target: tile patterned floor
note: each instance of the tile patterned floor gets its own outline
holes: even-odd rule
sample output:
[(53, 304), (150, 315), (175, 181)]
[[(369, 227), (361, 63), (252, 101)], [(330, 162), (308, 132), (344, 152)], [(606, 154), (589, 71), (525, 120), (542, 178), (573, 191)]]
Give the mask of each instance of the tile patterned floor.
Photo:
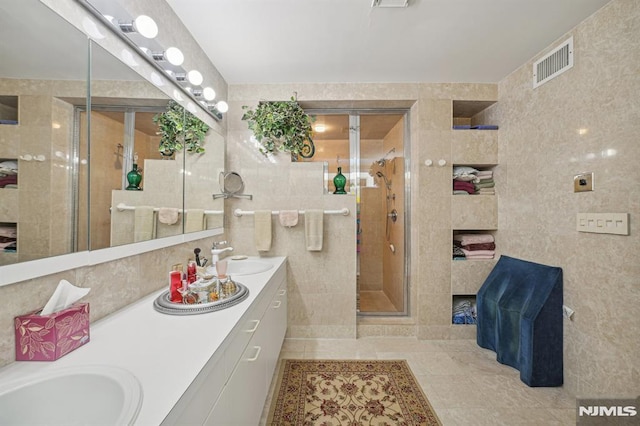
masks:
[[(498, 363), (493, 352), (478, 347), (474, 340), (453, 340), (423, 341), (412, 338), (376, 338), (355, 339), (286, 339), (279, 358), (316, 359), (406, 359), (444, 426), (489, 425), (532, 425), (536, 426), (565, 425), (575, 425), (576, 419), (575, 399), (562, 388), (530, 388), (519, 380), (519, 371)], [(261, 424), (265, 425), (274, 382), (266, 403)]]

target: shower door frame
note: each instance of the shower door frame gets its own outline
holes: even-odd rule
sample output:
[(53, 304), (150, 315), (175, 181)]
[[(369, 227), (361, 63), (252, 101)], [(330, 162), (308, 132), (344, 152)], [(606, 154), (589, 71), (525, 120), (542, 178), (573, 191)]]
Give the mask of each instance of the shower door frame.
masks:
[[(377, 316), (382, 317), (395, 316), (410, 316), (410, 308), (411, 258), (411, 173), (410, 108), (309, 108), (304, 111), (310, 115), (349, 115), (349, 140), (350, 154), (349, 158), (350, 170), (350, 184), (356, 182), (354, 194), (359, 198), (360, 192), (360, 148), (361, 143), (360, 136), (360, 116), (365, 115), (374, 115), (397, 114), (403, 116), (403, 153), (404, 175), (404, 203), (403, 207), (404, 227), (403, 231), (404, 241), (403, 302), (403, 310), (395, 312), (364, 312), (358, 311), (358, 316)], [(354, 133), (357, 138), (354, 142)]]

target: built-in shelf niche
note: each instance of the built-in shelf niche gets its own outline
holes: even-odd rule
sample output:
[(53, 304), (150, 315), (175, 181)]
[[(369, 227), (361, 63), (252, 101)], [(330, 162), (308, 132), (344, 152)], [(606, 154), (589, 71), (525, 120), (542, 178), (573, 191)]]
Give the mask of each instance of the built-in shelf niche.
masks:
[(0, 256), (7, 254), (10, 255), (14, 255), (17, 253), (17, 249), (11, 250), (9, 248), (11, 243), (17, 242), (17, 223), (13, 222), (0, 222)]
[(477, 322), (476, 294), (468, 294), (464, 295), (454, 294), (452, 297), (452, 324), (459, 325), (475, 325)]
[(497, 102), (493, 100), (486, 101), (470, 100), (453, 100), (453, 117), (452, 122), (453, 126), (459, 127), (470, 126), (468, 127), (495, 125), (498, 123), (492, 123), (487, 121), (486, 113), (487, 109), (494, 105)]
[(18, 96), (12, 96), (0, 95), (0, 125), (14, 125), (18, 124)]

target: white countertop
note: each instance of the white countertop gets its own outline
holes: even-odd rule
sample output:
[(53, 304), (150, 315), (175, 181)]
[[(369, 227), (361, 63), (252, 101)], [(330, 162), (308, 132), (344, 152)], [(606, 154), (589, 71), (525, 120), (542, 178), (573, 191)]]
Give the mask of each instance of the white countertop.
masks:
[(233, 277), (235, 281), (242, 283), (249, 289), (249, 297), (237, 305), (220, 311), (196, 315), (176, 316), (159, 313), (153, 307), (153, 300), (166, 289), (160, 290), (98, 321), (90, 326), (90, 342), (54, 362), (15, 362), (0, 369), (0, 381), (22, 378), (29, 374), (39, 374), (52, 371), (57, 368), (86, 365), (110, 365), (126, 369), (135, 375), (142, 385), (143, 397), (141, 409), (134, 424), (156, 426), (161, 423), (210, 358), (214, 354), (278, 269), (285, 266), (286, 257), (249, 257), (272, 263), (274, 267), (263, 273)]

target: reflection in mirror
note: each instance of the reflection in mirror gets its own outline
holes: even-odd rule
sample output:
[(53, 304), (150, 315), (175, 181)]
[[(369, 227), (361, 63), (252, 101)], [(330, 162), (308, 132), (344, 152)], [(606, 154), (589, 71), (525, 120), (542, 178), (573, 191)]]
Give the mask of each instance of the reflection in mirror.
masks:
[(158, 149), (159, 144), (158, 127), (153, 118), (167, 109), (170, 99), (152, 84), (143, 79), (126, 65), (96, 44), (92, 43), (91, 90), (90, 173), (89, 193), (90, 199), (90, 249), (93, 250), (181, 234), (183, 230), (180, 212), (183, 208), (183, 162), (181, 152), (169, 157), (163, 157)]
[[(224, 166), (224, 140), (199, 119), (169, 98), (154, 85), (142, 79), (126, 65), (96, 44), (92, 44), (90, 162), (90, 250), (98, 249), (171, 236), (183, 233), (222, 228), (223, 202), (212, 200), (209, 182)], [(187, 132), (171, 132), (171, 143), (178, 144), (178, 150), (169, 153), (160, 149), (168, 143), (162, 140), (162, 131), (172, 125)], [(203, 135), (202, 152), (195, 152), (184, 133), (190, 135), (192, 131)]]
[(78, 250), (80, 230), (77, 226), (77, 202), (73, 189), (77, 184), (75, 135), (82, 130), (74, 125), (75, 109), (86, 105), (87, 39), (83, 34), (38, 1), (0, 2), (0, 25), (6, 37), (0, 45), (0, 166), (0, 266), (70, 253)]

